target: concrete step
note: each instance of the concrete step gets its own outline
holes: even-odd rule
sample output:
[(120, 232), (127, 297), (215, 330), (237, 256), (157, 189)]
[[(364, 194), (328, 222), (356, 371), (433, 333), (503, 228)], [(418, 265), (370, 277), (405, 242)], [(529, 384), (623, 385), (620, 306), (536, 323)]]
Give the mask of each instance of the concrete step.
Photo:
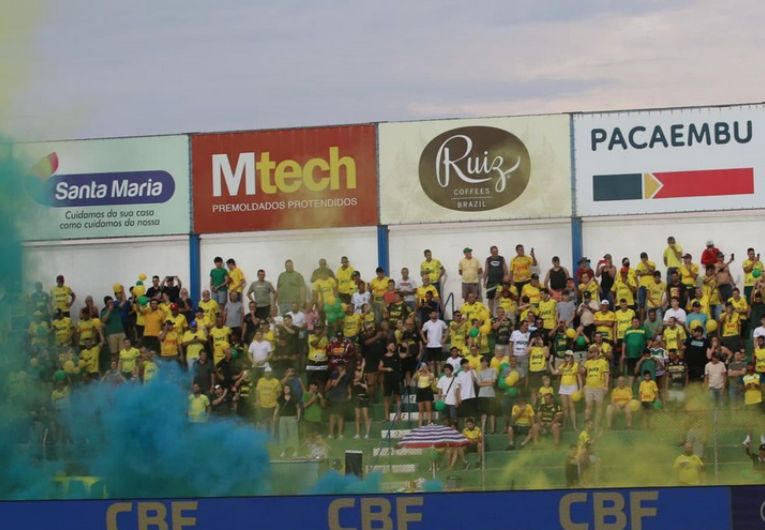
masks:
[[(402, 412), (400, 416), (399, 421), (405, 422), (412, 421), (418, 421), (420, 416), (417, 410), (409, 412)], [(431, 413), (433, 418), (433, 422), (438, 422), (440, 419), (440, 413), (434, 411)], [(396, 417), (396, 413), (389, 413), (389, 421), (393, 421)], [(427, 416), (424, 417), (427, 418)]]

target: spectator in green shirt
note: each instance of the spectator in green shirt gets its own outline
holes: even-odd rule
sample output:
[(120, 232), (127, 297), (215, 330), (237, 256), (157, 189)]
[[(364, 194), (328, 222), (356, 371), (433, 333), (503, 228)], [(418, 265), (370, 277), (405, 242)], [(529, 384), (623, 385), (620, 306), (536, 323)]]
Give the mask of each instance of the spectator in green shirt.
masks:
[(629, 379), (629, 386), (633, 385), (636, 367), (641, 356), (646, 349), (648, 340), (646, 328), (642, 326), (638, 317), (634, 317), (631, 323), (631, 327), (625, 330), (622, 346), (621, 359), (621, 371), (624, 372), (626, 363), (626, 369)]
[(218, 303), (221, 308), (224, 307), (228, 300), (228, 295), (227, 280), (228, 272), (224, 266), (224, 262), (222, 257), (214, 257), (214, 263), (215, 267), (210, 271), (210, 289), (213, 299)]

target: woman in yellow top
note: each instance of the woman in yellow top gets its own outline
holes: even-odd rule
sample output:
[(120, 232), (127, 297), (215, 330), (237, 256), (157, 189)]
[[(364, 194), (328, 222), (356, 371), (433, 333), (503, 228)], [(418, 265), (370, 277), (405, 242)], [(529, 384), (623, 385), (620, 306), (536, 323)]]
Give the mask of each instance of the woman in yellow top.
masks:
[(418, 426), (432, 423), (432, 406), (434, 399), (433, 389), (432, 387), (435, 379), (427, 364), (423, 362), (419, 366), (414, 378), (416, 386), (416, 399), (418, 407)]
[(719, 326), (722, 345), (735, 352), (739, 350), (743, 347), (743, 343), (741, 339), (741, 316), (736, 312), (732, 303), (728, 302), (725, 305), (725, 311), (721, 317)]
[(563, 407), (563, 412), (564, 416), (563, 427), (565, 427), (567, 418), (570, 418), (573, 430), (577, 430), (576, 423), (576, 412), (572, 396), (577, 392), (581, 392), (582, 382), (579, 365), (574, 359), (574, 354), (572, 350), (566, 350), (563, 362), (556, 368), (552, 370), (553, 375), (560, 376), (559, 393)]

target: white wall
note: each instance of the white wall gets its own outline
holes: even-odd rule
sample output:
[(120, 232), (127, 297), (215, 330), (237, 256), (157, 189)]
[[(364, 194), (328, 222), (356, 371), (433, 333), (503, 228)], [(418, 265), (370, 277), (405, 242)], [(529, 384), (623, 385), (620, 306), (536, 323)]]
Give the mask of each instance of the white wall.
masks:
[(98, 308), (103, 307), (103, 297), (112, 294), (113, 284), (118, 282), (127, 287), (136, 283), (139, 273), (145, 273), (149, 278), (144, 282), (147, 288), (151, 285), (151, 275), (177, 275), (186, 287), (189, 280), (189, 260), (188, 237), (184, 236), (152, 238), (132, 238), (105, 240), (89, 240), (36, 243), (26, 244), (24, 248), (25, 290), (30, 292), (34, 281), (42, 281), (46, 291), (55, 285), (55, 277), (61, 273), (77, 296), (72, 315), (82, 307), (86, 295), (92, 295)]
[(279, 274), (284, 270), (284, 262), (288, 259), (292, 259), (296, 270), (308, 281), (320, 258), (325, 258), (333, 271), (340, 267), (340, 259), (343, 255), (348, 257), (352, 266), (361, 273), (363, 279), (368, 280), (372, 278), (377, 265), (377, 236), (376, 227), (349, 228), (310, 230), (293, 230), (201, 235), (201, 290), (209, 287), (209, 272), (213, 265), (213, 260), (217, 255), (225, 259), (234, 258), (244, 273), (248, 284), (256, 279), (257, 270), (263, 268), (266, 272), (266, 279), (275, 284)]
[(538, 271), (542, 278), (551, 266), (552, 256), (560, 257), (562, 265), (571, 271), (571, 227), (569, 219), (547, 221), (483, 222), (472, 223), (390, 226), (390, 262), (394, 277), (399, 278), (401, 267), (408, 267), (412, 276), (419, 280), (419, 267), (424, 258), (423, 251), (430, 248), (434, 257), (442, 262), (446, 270), (444, 298), (450, 293), (455, 293), (455, 307), (461, 304), (461, 282), (458, 273), (458, 262), (463, 256), (462, 250), (466, 247), (473, 248), (473, 255), (483, 263), (492, 245), (498, 246), (500, 253), (509, 261), (515, 255), (515, 244), (523, 244), (528, 255), (533, 246), (539, 264)]
[(698, 264), (707, 239), (711, 239), (727, 258), (731, 252), (735, 253), (735, 261), (731, 268), (735, 280), (740, 286), (743, 280), (742, 260), (746, 258), (746, 249), (753, 246), (759, 253), (765, 251), (765, 227), (761, 220), (765, 214), (764, 210), (713, 212), (632, 216), (583, 219), (583, 254), (591, 259), (593, 266), (606, 253), (611, 253), (617, 264), (624, 257), (629, 257), (633, 267), (638, 261), (641, 250), (647, 252), (651, 260), (655, 261), (660, 270), (664, 271), (662, 257), (668, 235), (672, 235), (683, 248), (693, 256), (693, 262)]

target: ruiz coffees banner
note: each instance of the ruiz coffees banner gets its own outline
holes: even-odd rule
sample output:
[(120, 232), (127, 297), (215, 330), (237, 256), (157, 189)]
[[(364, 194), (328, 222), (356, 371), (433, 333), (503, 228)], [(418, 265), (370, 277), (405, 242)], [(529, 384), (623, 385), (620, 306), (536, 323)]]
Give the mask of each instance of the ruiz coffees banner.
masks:
[(307, 228), (366, 226), (377, 224), (376, 138), (374, 125), (342, 126), (192, 135), (194, 231), (200, 233)]
[(577, 215), (585, 216), (758, 208), (765, 206), (765, 106), (714, 107), (574, 115)]
[(25, 240), (50, 240), (181, 234), (188, 233), (190, 228), (190, 204), (188, 156), (188, 137), (180, 135), (17, 144), (13, 155), (29, 168), (24, 192), (30, 199), (29, 221), (19, 227)]
[(414, 122), (383, 124), (379, 125), (381, 224), (394, 224), (535, 218), (566, 217), (571, 213), (571, 183), (569, 117), (565, 115), (545, 115), (539, 116)]

